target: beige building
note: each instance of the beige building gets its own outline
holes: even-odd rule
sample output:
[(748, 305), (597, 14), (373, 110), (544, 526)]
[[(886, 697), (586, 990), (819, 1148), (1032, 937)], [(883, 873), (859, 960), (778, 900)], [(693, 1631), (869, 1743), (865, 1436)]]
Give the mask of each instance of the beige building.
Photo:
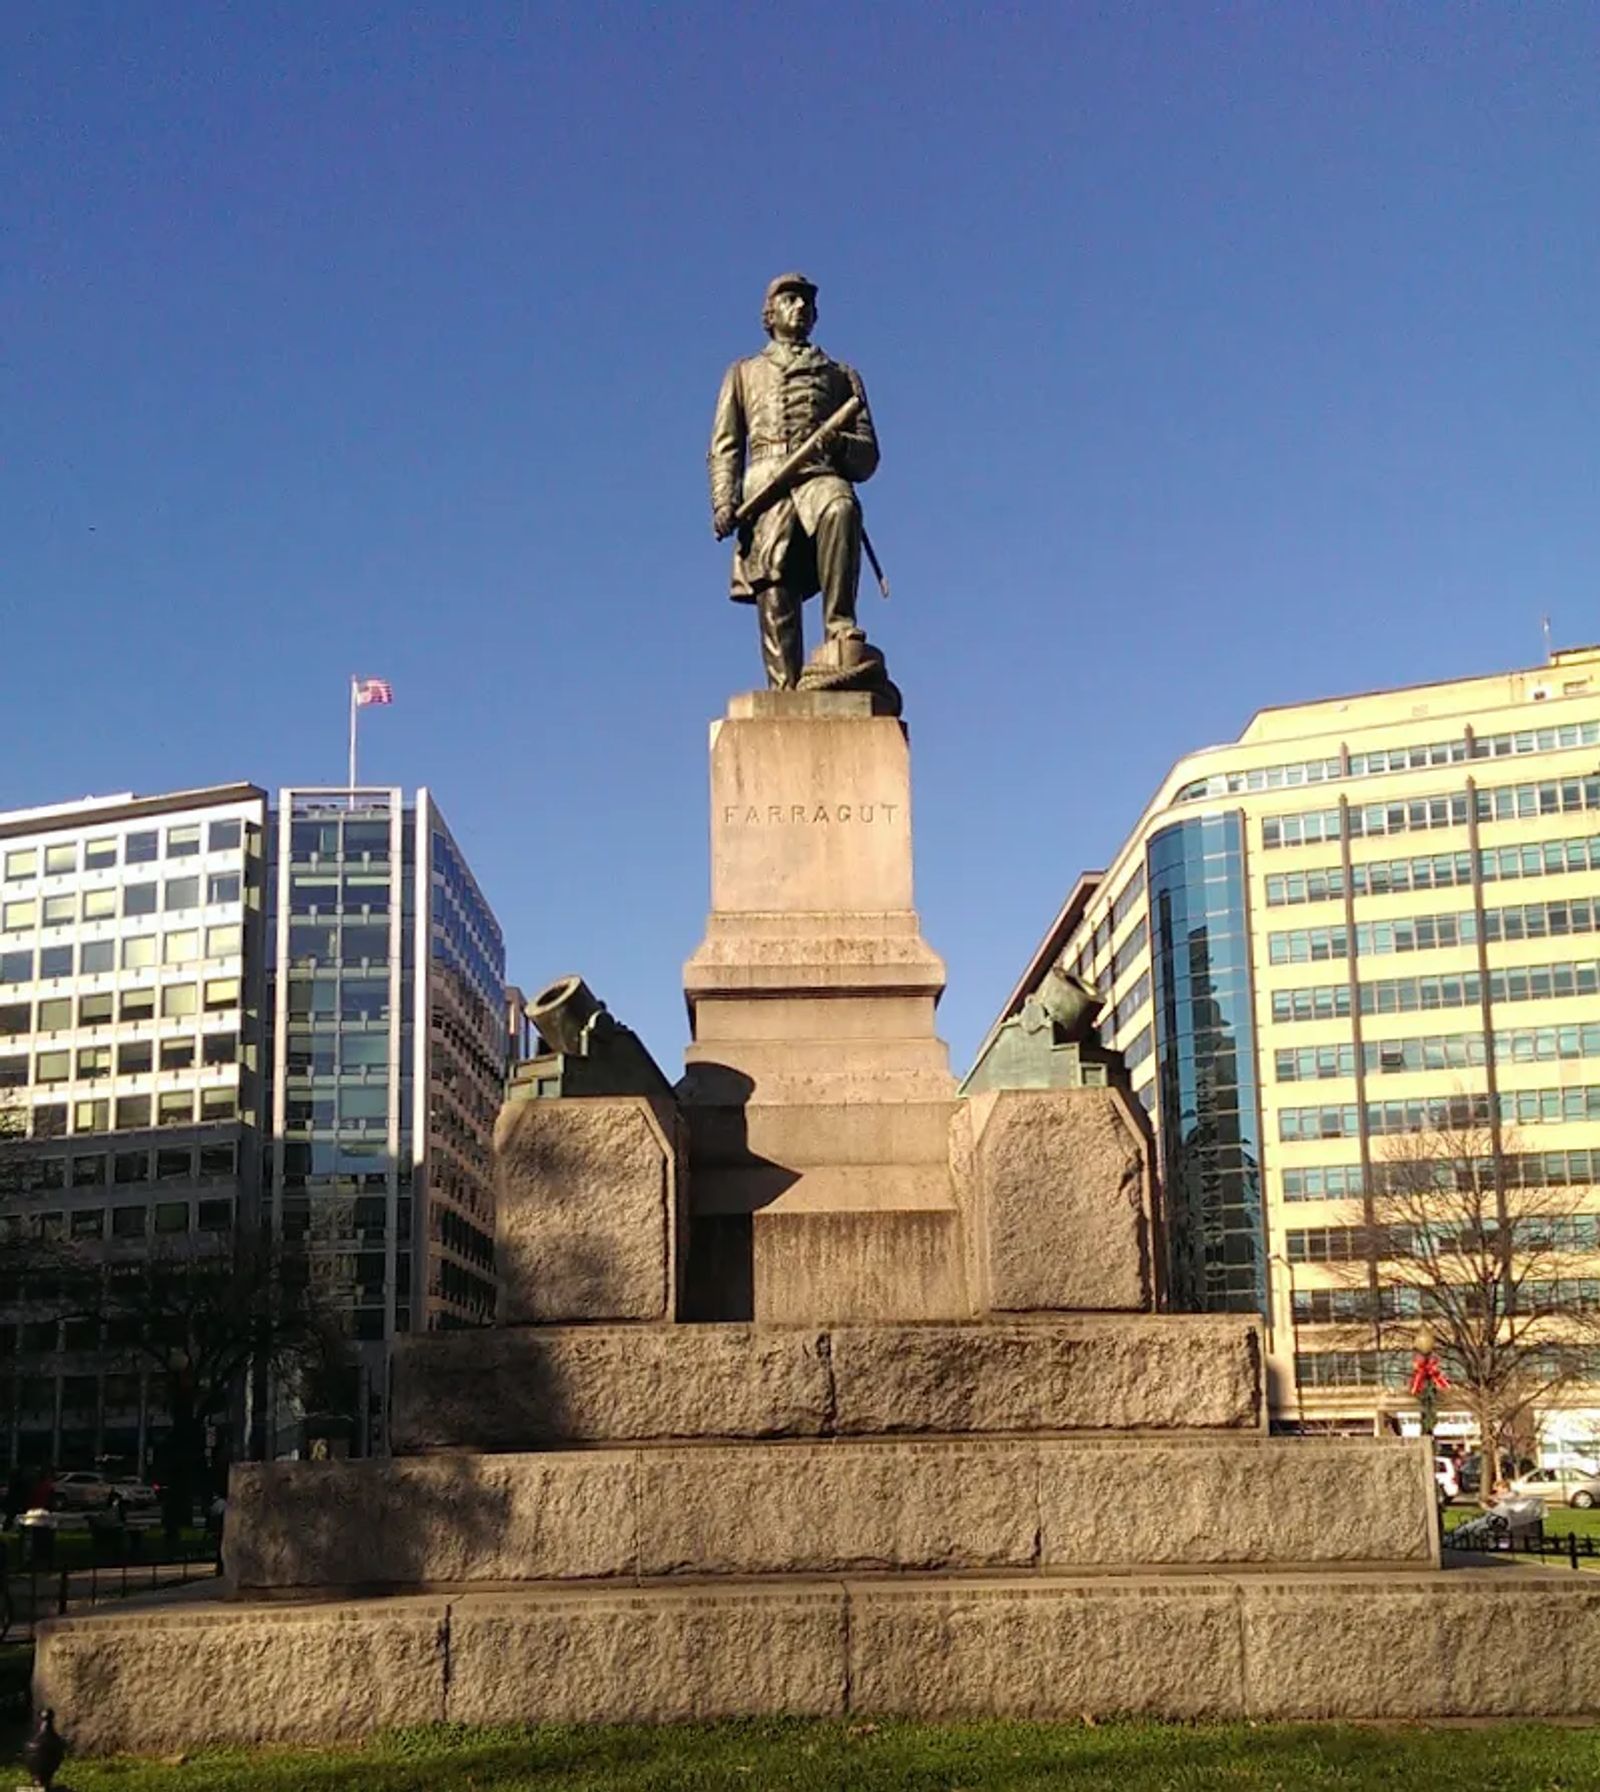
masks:
[[(1101, 1038), (1123, 1051), (1161, 1147), (1173, 1304), (1208, 1310), (1260, 1309), (1270, 1322), (1272, 1407), (1279, 1422), (1331, 1429), (1407, 1409), (1408, 1351), (1358, 1344), (1361, 1291), (1348, 1274), (1374, 1169), (1396, 1138), (1461, 1114), (1495, 1115), (1526, 1181), (1570, 1189), (1571, 1274), (1561, 1284), (1572, 1304), (1600, 1304), (1600, 759), (1600, 647), (1557, 652), (1535, 669), (1263, 710), (1234, 742), (1191, 754), (1172, 768), (1107, 871), (1084, 874), (1028, 965), (999, 1018), (1012, 1014), (1053, 964), (1083, 973), (1108, 997)], [(1547, 1442), (1600, 1439), (1600, 1384), (1547, 1421)]]

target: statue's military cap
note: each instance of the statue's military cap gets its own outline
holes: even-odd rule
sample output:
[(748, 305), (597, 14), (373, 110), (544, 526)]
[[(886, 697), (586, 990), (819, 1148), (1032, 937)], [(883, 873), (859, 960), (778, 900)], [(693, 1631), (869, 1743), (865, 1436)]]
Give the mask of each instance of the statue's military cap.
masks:
[(818, 290), (816, 283), (809, 279), (805, 274), (791, 271), (778, 276), (771, 281), (766, 289), (765, 300), (769, 303), (782, 292), (791, 291), (801, 291), (814, 299)]

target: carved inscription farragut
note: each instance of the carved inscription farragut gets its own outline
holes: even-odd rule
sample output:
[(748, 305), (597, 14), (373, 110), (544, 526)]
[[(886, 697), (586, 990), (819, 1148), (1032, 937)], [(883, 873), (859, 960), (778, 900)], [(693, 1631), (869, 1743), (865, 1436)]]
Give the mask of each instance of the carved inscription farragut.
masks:
[(893, 824), (895, 816), (902, 806), (896, 803), (796, 803), (743, 804), (724, 804), (722, 814), (723, 825), (780, 826), (830, 824)]

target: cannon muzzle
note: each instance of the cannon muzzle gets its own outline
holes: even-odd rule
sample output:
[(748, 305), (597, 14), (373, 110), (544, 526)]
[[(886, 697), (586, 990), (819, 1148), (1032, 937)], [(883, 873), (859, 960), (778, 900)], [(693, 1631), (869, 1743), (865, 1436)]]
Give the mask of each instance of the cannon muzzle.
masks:
[(553, 981), (526, 1004), (525, 1013), (550, 1052), (576, 1054), (582, 1052), (584, 1031), (597, 1014), (604, 1012), (604, 1007), (580, 976), (572, 975)]

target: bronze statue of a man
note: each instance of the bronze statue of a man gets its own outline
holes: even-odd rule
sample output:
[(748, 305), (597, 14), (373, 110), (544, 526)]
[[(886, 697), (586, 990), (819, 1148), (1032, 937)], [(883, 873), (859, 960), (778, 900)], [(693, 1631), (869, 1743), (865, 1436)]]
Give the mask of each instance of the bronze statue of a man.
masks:
[[(762, 321), (771, 341), (764, 350), (729, 367), (718, 397), (708, 458), (714, 532), (719, 540), (738, 531), (729, 596), (757, 606), (764, 669), (771, 689), (797, 687), (802, 673), (802, 603), (820, 590), (826, 643), (865, 642), (856, 615), (862, 544), (862, 515), (853, 486), (871, 476), (880, 460), (877, 441), (860, 376), (809, 341), (817, 316), (815, 283), (796, 272), (774, 278), (767, 289)], [(848, 422), (790, 474), (778, 494), (748, 517), (741, 517), (798, 448), (853, 398), (857, 403)]]

